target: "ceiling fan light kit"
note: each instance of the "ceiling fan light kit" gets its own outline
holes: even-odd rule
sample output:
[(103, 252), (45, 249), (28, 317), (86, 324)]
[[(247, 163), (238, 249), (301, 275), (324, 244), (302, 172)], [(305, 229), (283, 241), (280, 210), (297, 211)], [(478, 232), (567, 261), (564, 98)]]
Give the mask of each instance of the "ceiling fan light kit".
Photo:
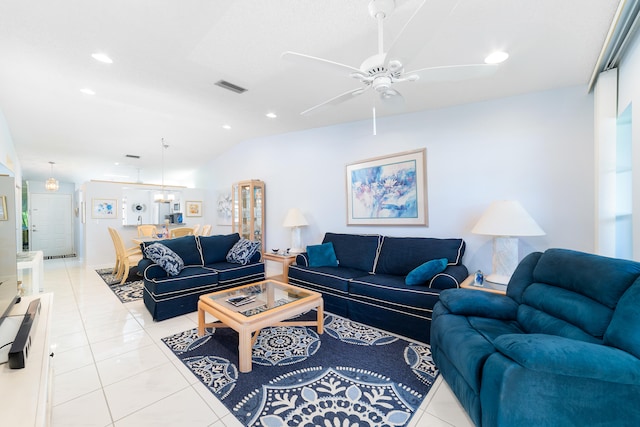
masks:
[[(501, 57), (487, 57), (491, 63), (445, 66), (424, 68), (406, 72), (404, 66), (418, 54), (423, 44), (425, 30), (436, 32), (455, 8), (456, 2), (444, 2), (436, 4), (437, 11), (423, 6), (427, 2), (423, 0), (389, 48), (385, 51), (383, 43), (383, 20), (392, 14), (395, 8), (395, 0), (370, 0), (367, 11), (378, 22), (378, 52), (365, 59), (358, 68), (325, 59), (291, 51), (283, 52), (282, 58), (292, 62), (308, 64), (339, 72), (343, 75), (357, 80), (361, 83), (361, 87), (346, 92), (305, 110), (300, 114), (307, 115), (327, 106), (335, 106), (362, 94), (371, 89), (377, 94), (382, 105), (397, 111), (403, 107), (404, 99), (401, 93), (392, 86), (398, 83), (422, 81), (427, 82), (454, 81), (487, 76), (497, 71), (497, 63), (504, 61), (509, 56), (503, 51)], [(420, 37), (421, 43), (415, 42)]]

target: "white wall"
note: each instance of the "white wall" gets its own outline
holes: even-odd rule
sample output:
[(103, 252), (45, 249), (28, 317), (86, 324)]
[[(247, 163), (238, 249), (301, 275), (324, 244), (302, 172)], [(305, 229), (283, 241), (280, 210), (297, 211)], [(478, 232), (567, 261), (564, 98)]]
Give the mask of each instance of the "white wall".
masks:
[[(137, 236), (137, 225), (126, 226), (122, 225), (121, 203), (123, 194), (123, 187), (136, 188), (136, 184), (126, 184), (111, 182), (90, 181), (82, 185), (78, 199), (85, 202), (85, 221), (81, 233), (82, 239), (80, 252), (84, 258), (85, 264), (92, 267), (112, 266), (115, 261), (114, 247), (108, 232), (108, 226), (119, 230), (128, 248), (134, 245), (131, 239)], [(92, 199), (113, 199), (117, 201), (117, 218), (111, 219), (104, 219), (92, 218), (91, 211)], [(184, 201), (191, 200), (203, 200), (204, 191), (200, 189), (167, 187), (171, 190), (181, 191), (182, 197), (181, 203), (184, 207)], [(201, 218), (184, 217), (185, 225), (192, 226), (201, 222)], [(148, 189), (152, 187), (146, 186), (139, 186)]]
[[(634, 38), (618, 68), (618, 112), (622, 114), (628, 106), (632, 105), (632, 158), (633, 162), (632, 169), (632, 188), (637, 189), (640, 188), (640, 149), (640, 132), (637, 131), (640, 125), (640, 79), (637, 78), (640, 74), (640, 31), (637, 31)], [(633, 253), (633, 258), (640, 261), (640, 198), (636, 189), (632, 203)]]
[[(590, 251), (594, 250), (594, 172), (593, 97), (580, 86), (443, 109), (378, 119), (378, 135), (373, 137), (371, 120), (262, 138), (243, 142), (212, 161), (199, 177), (198, 187), (207, 188), (207, 209), (211, 215), (218, 192), (229, 192), (232, 182), (248, 179), (263, 179), (266, 184), (266, 236), (268, 248), (289, 247), (290, 233), (281, 224), (289, 207), (300, 207), (311, 225), (303, 230), (303, 241), (307, 244), (319, 243), (325, 232), (374, 233), (397, 236), (462, 237), (467, 241), (467, 251), (464, 261), (470, 270), (480, 269), (491, 271), (491, 241), (488, 237), (472, 235), (469, 231), (492, 200), (517, 198), (547, 233), (545, 237), (521, 238), (521, 255), (550, 247), (561, 247)], [(346, 226), (345, 165), (365, 159), (416, 149), (427, 148), (429, 227), (394, 227)], [(230, 227), (214, 226), (214, 233), (229, 233)]]

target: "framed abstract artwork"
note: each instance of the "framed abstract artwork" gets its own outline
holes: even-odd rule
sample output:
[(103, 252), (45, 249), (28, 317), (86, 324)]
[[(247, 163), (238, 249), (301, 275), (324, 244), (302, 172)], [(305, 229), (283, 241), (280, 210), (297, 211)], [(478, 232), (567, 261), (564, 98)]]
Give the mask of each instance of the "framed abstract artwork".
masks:
[(187, 201), (186, 204), (186, 216), (189, 217), (201, 217), (202, 215), (202, 202), (200, 201)]
[(101, 219), (115, 219), (118, 217), (117, 210), (117, 199), (92, 199), (92, 206), (91, 217)]
[(417, 225), (424, 226), (428, 225), (427, 203), (426, 166), (426, 149), (421, 149), (361, 161), (346, 166), (347, 225)]

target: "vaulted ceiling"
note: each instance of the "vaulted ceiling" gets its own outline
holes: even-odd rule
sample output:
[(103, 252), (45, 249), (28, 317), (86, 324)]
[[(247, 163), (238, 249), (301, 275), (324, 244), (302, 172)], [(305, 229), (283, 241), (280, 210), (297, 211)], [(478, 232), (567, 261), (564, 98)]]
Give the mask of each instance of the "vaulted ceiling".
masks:
[[(360, 85), (350, 76), (281, 60), (283, 51), (294, 51), (357, 67), (377, 50), (377, 22), (368, 13), (368, 0), (55, 0), (0, 0), (0, 108), (5, 116), (26, 178), (44, 180), (50, 173), (49, 161), (55, 162), (55, 174), (61, 181), (82, 182), (91, 179), (160, 183), (161, 139), (167, 144), (166, 182), (178, 184), (190, 183), (194, 170), (232, 145), (247, 139), (371, 118), (374, 99), (369, 93), (304, 117), (299, 112)], [(459, 0), (453, 8), (447, 6), (453, 0), (427, 0), (424, 6), (429, 23), (410, 40), (419, 52), (406, 66), (411, 69), (482, 62), (487, 54), (500, 49), (511, 55), (491, 76), (454, 82), (405, 82), (396, 87), (405, 97), (404, 110), (377, 108), (378, 116), (426, 110), (573, 85), (587, 85), (618, 5), (618, 0)], [(397, 0), (394, 12), (384, 20), (384, 47), (390, 46), (423, 0)], [(248, 90), (240, 95), (214, 85), (222, 79)], [(112, 64), (99, 63), (90, 56), (99, 51), (113, 58)], [(80, 89), (92, 89), (94, 95), (83, 94)], [(264, 116), (268, 111), (277, 114), (277, 119)], [(437, 12), (450, 9), (443, 17)], [(126, 158), (127, 153), (141, 158)]]

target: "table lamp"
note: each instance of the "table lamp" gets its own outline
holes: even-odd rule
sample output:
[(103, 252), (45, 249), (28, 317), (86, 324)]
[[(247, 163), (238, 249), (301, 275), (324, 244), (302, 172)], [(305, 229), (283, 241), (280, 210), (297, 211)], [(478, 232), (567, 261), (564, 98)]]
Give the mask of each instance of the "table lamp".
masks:
[(301, 253), (305, 251), (305, 249), (302, 244), (301, 236), (301, 232), (300, 228), (308, 225), (308, 223), (301, 211), (297, 208), (292, 208), (288, 211), (283, 224), (284, 227), (292, 227), (291, 233), (292, 231), (291, 238), (292, 238), (291, 245), (289, 252), (293, 254)]
[(546, 234), (518, 201), (494, 201), (483, 214), (472, 230), (474, 234), (494, 236), (493, 241), (492, 273), (484, 278), (489, 282), (507, 285), (518, 263), (518, 236), (540, 236)]

